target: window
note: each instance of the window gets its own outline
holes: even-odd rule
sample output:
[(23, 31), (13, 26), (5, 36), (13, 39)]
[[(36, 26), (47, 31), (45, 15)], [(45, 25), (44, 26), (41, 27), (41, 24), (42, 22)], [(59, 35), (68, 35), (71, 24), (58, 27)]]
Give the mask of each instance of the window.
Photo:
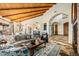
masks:
[(47, 30), (47, 25), (48, 24), (44, 23), (44, 30)]

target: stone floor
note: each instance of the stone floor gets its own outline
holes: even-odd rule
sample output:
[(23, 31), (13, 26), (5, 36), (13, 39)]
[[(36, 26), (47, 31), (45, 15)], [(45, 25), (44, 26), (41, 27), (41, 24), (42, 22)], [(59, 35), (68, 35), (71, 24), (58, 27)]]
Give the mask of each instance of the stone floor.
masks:
[(49, 42), (52, 43), (54, 42), (59, 44), (60, 46), (61, 44), (61, 48), (60, 55), (63, 56), (75, 56), (75, 55), (72, 45), (68, 43), (68, 36), (55, 35), (53, 36), (52, 36), (49, 38)]

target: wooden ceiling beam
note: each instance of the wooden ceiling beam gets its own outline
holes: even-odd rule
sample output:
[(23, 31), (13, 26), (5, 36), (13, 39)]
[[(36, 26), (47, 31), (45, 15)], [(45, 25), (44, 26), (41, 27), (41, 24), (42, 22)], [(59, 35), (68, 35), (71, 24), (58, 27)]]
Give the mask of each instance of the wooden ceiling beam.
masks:
[(38, 8), (50, 7), (53, 7), (51, 6), (43, 6), (39, 7), (32, 7), (20, 8), (12, 8), (4, 9), (0, 9), (1, 10), (10, 10), (21, 9), (27, 9)]
[(44, 9), (42, 10), (38, 10), (27, 12), (25, 12), (14, 14), (3, 16), (4, 17), (10, 17), (18, 15), (25, 14), (36, 12), (47, 10), (49, 9)]
[(44, 14), (42, 13), (34, 15), (33, 15), (29, 17), (25, 17), (21, 19), (14, 20), (14, 22), (20, 22), (31, 19), (42, 15)]
[(42, 10), (44, 11), (41, 11), (33, 13), (28, 14), (21, 17), (21, 16), (17, 18), (13, 19), (9, 18), (12, 20), (10, 21), (15, 21), (15, 20), (27, 17), (33, 16), (39, 14), (47, 12), (45, 11), (47, 10)]
[(16, 19), (26, 16), (27, 17), (28, 16), (29, 18), (30, 15), (39, 14), (37, 13), (42, 13), (43, 11), (43, 13), (47, 10), (43, 10), (39, 11), (33, 12), (22, 14), (15, 15), (13, 16), (9, 16), (5, 18), (12, 19)]
[(34, 7), (24, 8), (20, 8), (8, 9), (0, 9), (0, 11), (2, 11), (13, 10), (25, 9), (33, 9), (42, 8), (51, 7), (53, 6), (46, 6), (42, 7)]
[(1, 11), (0, 10), (0, 15), (4, 17), (9, 16), (13, 15), (12, 16), (14, 15), (21, 14), (28, 12), (40, 11), (41, 10), (49, 9), (51, 7), (46, 7), (44, 8), (39, 8), (29, 9), (25, 9), (13, 10), (7, 10), (3, 11), (5, 10)]

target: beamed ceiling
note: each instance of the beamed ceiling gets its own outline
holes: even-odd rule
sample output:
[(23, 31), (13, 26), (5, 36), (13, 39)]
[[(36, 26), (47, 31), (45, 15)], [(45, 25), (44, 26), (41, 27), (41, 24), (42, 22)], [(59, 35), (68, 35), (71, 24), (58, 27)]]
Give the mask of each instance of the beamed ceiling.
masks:
[(54, 5), (56, 4), (54, 3), (0, 3), (0, 16), (10, 19), (12, 21), (16, 22), (20, 22), (25, 20), (29, 20), (29, 19), (37, 17), (43, 15), (48, 9)]

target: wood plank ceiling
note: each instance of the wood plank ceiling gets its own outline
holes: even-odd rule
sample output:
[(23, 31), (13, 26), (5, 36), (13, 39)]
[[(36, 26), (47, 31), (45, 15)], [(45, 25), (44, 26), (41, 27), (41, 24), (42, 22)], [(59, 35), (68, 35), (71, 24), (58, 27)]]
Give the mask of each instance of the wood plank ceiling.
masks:
[(15, 22), (19, 22), (30, 19), (36, 17), (43, 15), (48, 9), (54, 5), (56, 4), (54, 3), (0, 3), (0, 16), (10, 19), (10, 20)]

